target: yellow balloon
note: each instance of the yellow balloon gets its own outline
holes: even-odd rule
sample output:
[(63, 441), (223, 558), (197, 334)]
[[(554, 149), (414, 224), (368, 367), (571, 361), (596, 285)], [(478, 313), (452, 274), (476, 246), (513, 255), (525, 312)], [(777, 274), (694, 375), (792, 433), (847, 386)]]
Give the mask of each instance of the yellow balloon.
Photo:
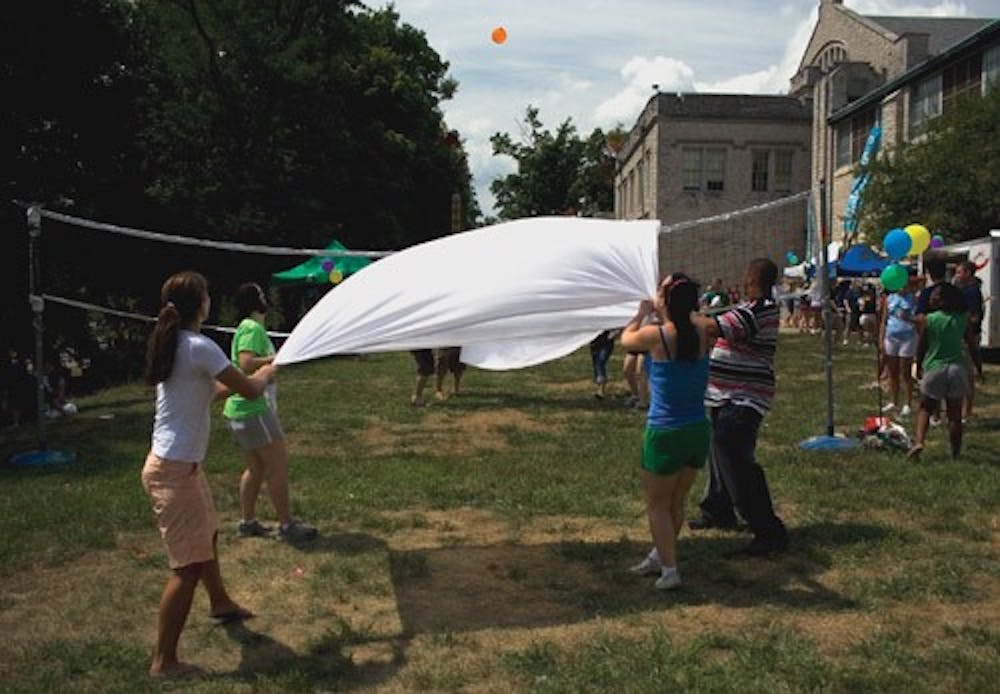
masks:
[(343, 276), (342, 272), (338, 269), (333, 269), (329, 274), (329, 281), (333, 284), (337, 284), (343, 280)]
[(910, 236), (912, 243), (909, 255), (918, 256), (924, 252), (930, 245), (931, 236), (927, 228), (919, 224), (912, 224), (905, 227), (906, 233)]

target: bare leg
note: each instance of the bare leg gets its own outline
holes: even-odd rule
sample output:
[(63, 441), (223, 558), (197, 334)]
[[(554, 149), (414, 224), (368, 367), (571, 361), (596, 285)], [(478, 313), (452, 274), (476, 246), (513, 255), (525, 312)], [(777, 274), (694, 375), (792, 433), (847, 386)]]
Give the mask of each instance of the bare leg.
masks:
[(203, 564), (198, 563), (176, 569), (168, 579), (161, 598), (159, 609), (157, 643), (149, 670), (149, 674), (155, 676), (168, 675), (180, 666), (177, 652), (179, 640), (189, 614), (195, 590), (202, 572)]
[(411, 397), (411, 404), (415, 406), (421, 405), (424, 403), (422, 394), (428, 378), (427, 375), (418, 374), (415, 381), (414, 391)]
[(215, 551), (215, 556), (211, 561), (201, 564), (202, 569), (201, 574), (202, 582), (208, 595), (210, 603), (210, 615), (214, 617), (239, 611), (244, 609), (230, 597), (224, 585), (218, 561), (217, 548), (217, 535), (213, 540), (213, 547)]
[(918, 458), (923, 449), (929, 424), (931, 414), (937, 411), (937, 401), (930, 398), (924, 397), (921, 401), (920, 408), (917, 414), (915, 432), (914, 443), (907, 455), (908, 458), (913, 459)]
[(899, 404), (900, 374), (900, 357), (887, 355), (885, 357), (889, 381), (889, 390), (891, 398), (891, 402), (896, 405)]
[(244, 521), (249, 521), (256, 518), (256, 503), (262, 484), (264, 476), (264, 463), (258, 456), (256, 451), (246, 451), (246, 467), (240, 477), (239, 489), (241, 516)]
[(950, 445), (952, 458), (958, 458), (961, 452), (963, 432), (962, 416), (963, 404), (963, 399), (960, 398), (956, 399), (950, 399), (946, 401), (946, 407), (948, 418), (948, 424)]
[(913, 385), (913, 381), (911, 376), (912, 358), (908, 357), (900, 357), (900, 377), (903, 382), (907, 407), (912, 407)]
[(289, 498), (289, 461), (287, 447), (285, 439), (280, 439), (264, 446), (254, 451), (261, 464), (262, 469), (267, 471), (268, 475), (267, 486), (270, 499), (280, 523), (285, 524), (291, 522)]

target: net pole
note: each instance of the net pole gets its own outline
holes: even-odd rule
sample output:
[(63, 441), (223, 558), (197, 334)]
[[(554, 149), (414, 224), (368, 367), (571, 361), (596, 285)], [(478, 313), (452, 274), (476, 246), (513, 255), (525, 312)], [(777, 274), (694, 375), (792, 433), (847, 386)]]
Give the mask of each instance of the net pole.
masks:
[(36, 410), (37, 420), (36, 425), (39, 451), (44, 451), (47, 447), (45, 424), (45, 396), (44, 323), (43, 319), (44, 301), (40, 290), (41, 280), (41, 215), (38, 206), (32, 205), (26, 213), (29, 241), (29, 302), (33, 315), (35, 354), (34, 372), (36, 383)]
[(827, 390), (827, 407), (826, 434), (831, 438), (834, 434), (834, 405), (833, 384), (832, 309), (829, 299), (830, 291), (828, 264), (829, 227), (827, 223), (827, 188), (825, 179), (821, 179), (819, 183), (819, 196), (820, 212), (819, 216), (820, 240), (820, 286), (822, 299), (824, 327), (825, 371)]

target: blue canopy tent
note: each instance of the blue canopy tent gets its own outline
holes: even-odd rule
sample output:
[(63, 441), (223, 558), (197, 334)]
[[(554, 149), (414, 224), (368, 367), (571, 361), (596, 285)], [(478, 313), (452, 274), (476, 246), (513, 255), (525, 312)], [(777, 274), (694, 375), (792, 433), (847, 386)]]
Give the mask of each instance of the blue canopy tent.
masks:
[(892, 261), (885, 257), (881, 256), (869, 247), (861, 243), (850, 247), (839, 260), (833, 261), (827, 264), (832, 276), (847, 277), (878, 277), (881, 273)]

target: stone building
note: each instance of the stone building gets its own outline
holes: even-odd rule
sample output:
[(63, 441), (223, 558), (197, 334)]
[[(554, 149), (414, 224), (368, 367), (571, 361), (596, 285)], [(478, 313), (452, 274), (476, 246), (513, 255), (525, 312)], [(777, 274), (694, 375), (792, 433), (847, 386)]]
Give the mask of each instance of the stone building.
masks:
[(753, 257), (764, 255), (779, 261), (789, 250), (804, 254), (806, 215), (804, 198), (732, 219), (671, 230), (671, 225), (755, 207), (789, 197), (809, 188), (811, 168), (811, 110), (798, 99), (785, 96), (686, 93), (678, 94), (657, 93), (650, 99), (618, 154), (618, 167), (615, 179), (615, 217), (621, 219), (658, 218), (668, 231), (660, 236), (661, 270), (684, 270), (704, 283), (720, 276), (725, 284), (738, 286), (746, 263)]
[(922, 123), (955, 106), (957, 97), (967, 92), (984, 93), (1000, 76), (1000, 22), (996, 19), (873, 16), (861, 15), (843, 6), (842, 0), (820, 0), (818, 19), (796, 74), (791, 78), (790, 95), (811, 103), (813, 115), (811, 185), (817, 189), (821, 179), (829, 183), (827, 223), (834, 239), (842, 229), (847, 200), (855, 177), (855, 167), (871, 128), (877, 123), (882, 127), (882, 152), (920, 135)]

